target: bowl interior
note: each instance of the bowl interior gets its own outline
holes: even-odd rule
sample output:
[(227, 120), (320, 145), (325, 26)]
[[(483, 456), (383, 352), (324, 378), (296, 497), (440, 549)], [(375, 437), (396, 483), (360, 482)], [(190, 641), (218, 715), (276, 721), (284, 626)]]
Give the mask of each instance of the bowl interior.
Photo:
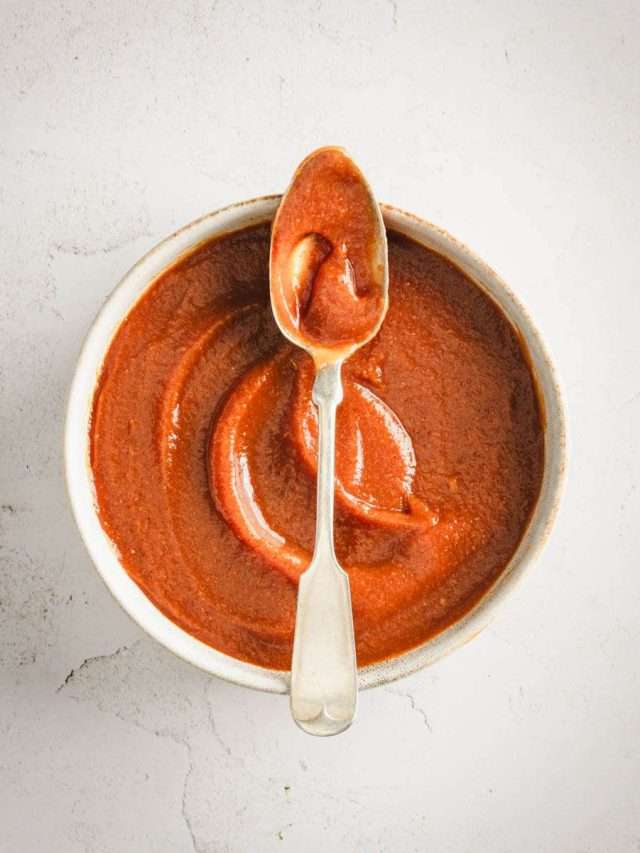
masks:
[[(93, 562), (113, 595), (136, 622), (149, 634), (179, 656), (210, 673), (242, 685), (271, 692), (289, 692), (289, 673), (259, 667), (226, 655), (190, 636), (161, 613), (129, 576), (119, 562), (117, 550), (100, 525), (89, 458), (89, 432), (93, 394), (105, 354), (118, 327), (135, 302), (165, 269), (207, 239), (270, 219), (278, 206), (278, 195), (240, 203), (200, 218), (158, 244), (124, 276), (100, 311), (83, 345), (70, 393), (65, 434), (65, 464), (68, 490), (78, 527)], [(527, 312), (497, 275), (469, 250), (444, 231), (408, 213), (383, 205), (385, 224), (447, 257), (472, 278), (500, 307), (518, 331), (528, 352), (545, 409), (545, 467), (539, 499), (528, 527), (513, 558), (493, 586), (466, 616), (426, 643), (406, 653), (359, 670), (360, 689), (386, 683), (429, 664), (476, 635), (487, 624), (495, 610), (542, 545), (553, 522), (563, 479), (565, 442), (562, 403), (551, 361)]]

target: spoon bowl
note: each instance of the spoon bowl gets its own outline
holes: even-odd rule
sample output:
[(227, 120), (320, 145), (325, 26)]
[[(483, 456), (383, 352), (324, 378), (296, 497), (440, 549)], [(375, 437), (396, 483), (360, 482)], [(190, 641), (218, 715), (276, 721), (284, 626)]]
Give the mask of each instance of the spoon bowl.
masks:
[(318, 368), (333, 361), (343, 361), (368, 342), (377, 334), (387, 312), (389, 283), (386, 232), (381, 210), (364, 175), (341, 147), (324, 147), (310, 154), (298, 167), (288, 188), (282, 198), (273, 222), (270, 258), (270, 290), (273, 313), (280, 330), (287, 339), (310, 354)]

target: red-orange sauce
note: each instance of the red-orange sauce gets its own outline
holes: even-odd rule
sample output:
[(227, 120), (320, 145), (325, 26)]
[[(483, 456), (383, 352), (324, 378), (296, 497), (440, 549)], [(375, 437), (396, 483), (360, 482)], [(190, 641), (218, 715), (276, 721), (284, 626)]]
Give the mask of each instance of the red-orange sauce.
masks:
[[(161, 276), (131, 310), (109, 348), (94, 402), (91, 435), (92, 463), (101, 520), (129, 574), (164, 613), (196, 637), (229, 654), (270, 668), (289, 667), (298, 577), (309, 559), (314, 540), (316, 419), (309, 396), (314, 372), (309, 356), (287, 342), (275, 326), (269, 302), (269, 224), (221, 237), (203, 246)], [(336, 520), (336, 552), (350, 576), (359, 665), (379, 660), (420, 644), (467, 612), (503, 571), (519, 543), (538, 496), (543, 469), (544, 435), (534, 382), (516, 333), (494, 303), (454, 265), (435, 253), (393, 232), (389, 233), (389, 311), (380, 332), (344, 365), (345, 400), (338, 410)]]
[(371, 338), (383, 317), (386, 305), (384, 287), (384, 231), (378, 206), (361, 172), (341, 148), (327, 147), (314, 152), (299, 166), (280, 206), (273, 226), (271, 250), (271, 285), (272, 303), (282, 327), (298, 343), (333, 350)]

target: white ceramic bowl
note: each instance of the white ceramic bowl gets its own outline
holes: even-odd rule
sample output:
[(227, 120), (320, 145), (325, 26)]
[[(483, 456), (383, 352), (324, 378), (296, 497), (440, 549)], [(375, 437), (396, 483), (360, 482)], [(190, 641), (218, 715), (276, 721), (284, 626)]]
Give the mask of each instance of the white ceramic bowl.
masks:
[[(162, 272), (200, 243), (218, 235), (271, 219), (279, 202), (278, 195), (246, 201), (209, 214), (188, 225), (153, 248), (122, 279), (100, 311), (82, 348), (69, 397), (65, 438), (66, 476), (70, 499), (79, 530), (94, 563), (109, 589), (126, 611), (145, 631), (180, 657), (210, 673), (241, 685), (272, 692), (289, 692), (289, 674), (252, 665), (229, 656), (206, 645), (177, 626), (158, 610), (121, 566), (114, 547), (101, 526), (96, 509), (94, 486), (89, 461), (89, 431), (93, 394), (105, 354), (118, 327), (136, 301)], [(565, 433), (561, 398), (553, 367), (537, 331), (524, 308), (496, 274), (464, 246), (440, 228), (394, 207), (382, 206), (386, 224), (450, 259), (491, 296), (517, 329), (528, 350), (543, 401), (546, 424), (545, 441), (545, 468), (540, 496), (526, 532), (512, 560), (491, 589), (466, 616), (428, 642), (400, 656), (358, 670), (360, 689), (386, 683), (426, 666), (475, 636), (489, 621), (494, 612), (535, 557), (550, 531), (558, 504), (565, 465)]]

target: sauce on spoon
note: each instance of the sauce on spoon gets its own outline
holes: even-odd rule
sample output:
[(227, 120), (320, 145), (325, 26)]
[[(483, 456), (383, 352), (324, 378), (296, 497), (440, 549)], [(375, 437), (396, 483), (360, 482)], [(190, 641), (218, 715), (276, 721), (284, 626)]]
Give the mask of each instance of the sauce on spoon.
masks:
[(377, 333), (387, 308), (386, 240), (379, 209), (364, 177), (353, 161), (340, 148), (328, 147), (310, 154), (298, 168), (274, 222), (271, 247), (271, 300), (278, 324), (290, 340), (310, 351), (318, 364), (347, 356)]

